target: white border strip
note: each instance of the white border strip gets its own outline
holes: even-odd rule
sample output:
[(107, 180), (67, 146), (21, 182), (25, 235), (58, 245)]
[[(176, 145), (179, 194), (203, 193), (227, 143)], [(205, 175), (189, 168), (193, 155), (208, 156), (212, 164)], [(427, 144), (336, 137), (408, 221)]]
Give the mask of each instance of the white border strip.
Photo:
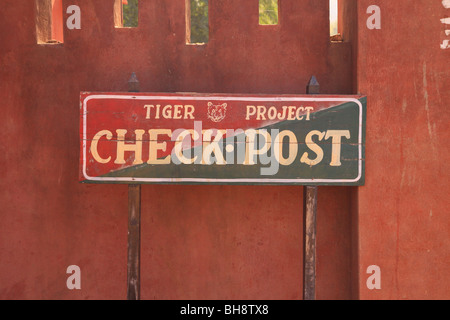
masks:
[[(83, 174), (86, 180), (92, 181), (113, 182), (131, 182), (164, 183), (179, 183), (183, 182), (208, 183), (262, 183), (279, 183), (283, 184), (302, 183), (354, 183), (360, 180), (362, 173), (362, 133), (363, 107), (360, 101), (354, 98), (342, 98), (290, 97), (286, 96), (280, 97), (240, 97), (234, 96), (230, 97), (222, 96), (155, 96), (133, 95), (116, 95), (94, 94), (85, 98), (83, 102)], [(204, 100), (227, 101), (267, 101), (326, 102), (353, 102), (357, 104), (359, 108), (359, 132), (358, 143), (359, 147), (358, 170), (358, 176), (354, 179), (260, 179), (254, 178), (230, 179), (198, 178), (146, 178), (124, 177), (92, 177), (86, 174), (87, 120), (87, 102), (94, 99), (111, 99), (134, 100)]]

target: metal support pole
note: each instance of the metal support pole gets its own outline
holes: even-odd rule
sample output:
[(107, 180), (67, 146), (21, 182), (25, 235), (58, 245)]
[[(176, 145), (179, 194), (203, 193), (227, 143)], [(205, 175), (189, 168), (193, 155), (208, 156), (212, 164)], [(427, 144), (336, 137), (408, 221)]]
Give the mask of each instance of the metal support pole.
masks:
[[(137, 184), (130, 184), (128, 187), (128, 244), (127, 251), (128, 249), (127, 274), (127, 300), (140, 300), (140, 238), (141, 234), (140, 230), (141, 214), (141, 185)], [(139, 92), (139, 82), (136, 77), (135, 73), (133, 73), (128, 83), (129, 87), (129, 92)]]
[[(303, 273), (303, 296), (304, 300), (316, 300), (316, 231), (317, 209), (317, 186), (304, 186), (303, 199), (303, 207), (304, 245), (303, 255), (304, 259)], [(319, 84), (313, 75), (307, 87), (307, 94), (319, 94), (320, 90)]]

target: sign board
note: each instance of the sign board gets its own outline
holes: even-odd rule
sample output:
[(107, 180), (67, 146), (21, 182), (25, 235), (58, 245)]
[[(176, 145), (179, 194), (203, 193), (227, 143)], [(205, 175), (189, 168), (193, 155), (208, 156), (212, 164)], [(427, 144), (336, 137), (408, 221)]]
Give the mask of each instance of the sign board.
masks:
[(299, 95), (236, 95), (180, 93), (176, 94), (160, 93), (84, 93), (80, 96), (80, 182), (109, 183), (253, 184), (324, 185), (364, 185), (366, 97), (361, 96)]

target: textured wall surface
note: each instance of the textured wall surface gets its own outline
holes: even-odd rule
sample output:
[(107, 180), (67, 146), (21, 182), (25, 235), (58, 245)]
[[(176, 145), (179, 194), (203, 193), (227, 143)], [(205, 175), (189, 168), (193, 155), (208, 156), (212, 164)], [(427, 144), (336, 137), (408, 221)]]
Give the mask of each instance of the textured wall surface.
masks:
[[(449, 52), (439, 48), (442, 26), (439, 20), (446, 13), (440, 1), (376, 1), (382, 9), (382, 30), (367, 30), (366, 25), (368, 0), (348, 1), (346, 29), (350, 38), (343, 43), (329, 43), (328, 1), (281, 0), (279, 26), (259, 26), (257, 1), (210, 1), (210, 36), (208, 45), (185, 45), (185, 1), (139, 1), (139, 28), (114, 28), (114, 0), (62, 0), (62, 8), (77, 4), (81, 9), (81, 30), (64, 28), (64, 44), (43, 45), (36, 42), (36, 8), (31, 1), (3, 0), (0, 15), (0, 96), (3, 106), (2, 127), (0, 197), (0, 299), (124, 299), (126, 295), (127, 235), (127, 185), (86, 185), (78, 183), (79, 145), (79, 91), (127, 91), (127, 82), (132, 72), (136, 72), (143, 92), (304, 93), (310, 75), (316, 75), (321, 85), (321, 92), (349, 94), (359, 92), (368, 96), (366, 187), (320, 187), (318, 203), (317, 295), (318, 299), (351, 299), (450, 298), (447, 282), (449, 254), (448, 150)], [(146, 186), (142, 188), (141, 294), (143, 299), (302, 299), (302, 187), (271, 186)], [(382, 289), (370, 291), (366, 286), (366, 267), (379, 264), (382, 274)], [(82, 290), (68, 290), (66, 268), (70, 265), (81, 266)], [(63, 20), (70, 16), (63, 11)]]
[[(368, 95), (367, 136), (366, 186), (359, 189), (358, 223), (359, 231), (360, 297), (366, 299), (450, 299), (448, 271), (450, 258), (449, 175), (449, 150), (448, 146), (450, 113), (449, 109), (450, 93), (450, 49), (440, 49), (445, 25), (439, 20), (450, 14), (450, 9), (445, 8), (442, 1), (372, 1), (358, 1), (358, 17), (369, 17), (364, 11), (375, 2), (382, 10), (381, 30), (367, 30), (365, 19), (359, 19), (358, 58), (358, 90)], [(373, 264), (378, 265), (382, 273), (382, 289), (370, 291), (366, 288), (366, 267)]]

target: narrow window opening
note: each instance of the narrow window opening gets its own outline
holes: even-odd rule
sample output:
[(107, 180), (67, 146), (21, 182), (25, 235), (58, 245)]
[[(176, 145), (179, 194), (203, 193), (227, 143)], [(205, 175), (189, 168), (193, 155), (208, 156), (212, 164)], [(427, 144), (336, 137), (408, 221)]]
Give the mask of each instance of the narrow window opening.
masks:
[(138, 0), (115, 0), (114, 5), (114, 15), (115, 27), (120, 28), (134, 28), (138, 27)]
[(259, 25), (278, 25), (279, 21), (278, 6), (278, 0), (259, 0)]
[(63, 19), (62, 0), (35, 0), (36, 8), (36, 28), (37, 44), (56, 44), (64, 42), (63, 35)]
[(199, 45), (207, 43), (209, 40), (209, 21), (208, 4), (208, 0), (186, 0), (186, 44), (195, 44)]
[(329, 9), (330, 31), (330, 40), (333, 42), (341, 42), (343, 41), (342, 36), (339, 32), (339, 15), (338, 0), (329, 0)]

